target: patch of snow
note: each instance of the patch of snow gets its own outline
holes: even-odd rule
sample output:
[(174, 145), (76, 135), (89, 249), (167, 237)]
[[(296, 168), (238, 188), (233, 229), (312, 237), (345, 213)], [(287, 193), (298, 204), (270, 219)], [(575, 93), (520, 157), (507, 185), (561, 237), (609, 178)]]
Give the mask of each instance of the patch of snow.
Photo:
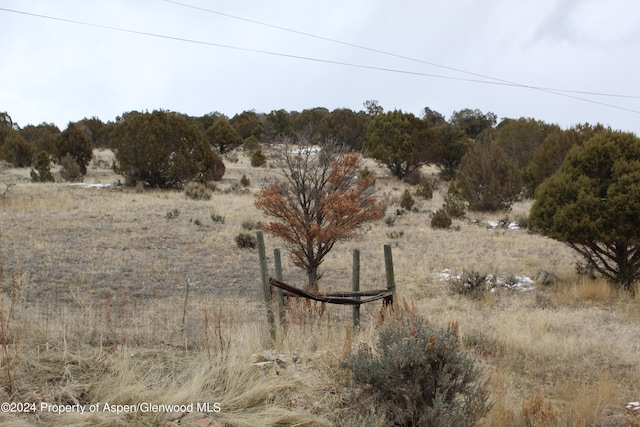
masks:
[(515, 222), (511, 222), (507, 224), (506, 223), (502, 221), (493, 220), (491, 221), (487, 221), (487, 225), (489, 229), (498, 228), (506, 228), (512, 230), (517, 230), (521, 228)]
[[(486, 280), (487, 285), (489, 286), (493, 285), (490, 291), (494, 291), (498, 287), (512, 290), (525, 291), (530, 291), (534, 289), (535, 281), (529, 277), (524, 275), (517, 275), (508, 277), (504, 277), (489, 275), (487, 275)], [(442, 272), (437, 274), (441, 282), (449, 282), (453, 280), (461, 280), (463, 276), (454, 274), (451, 269), (445, 268)]]
[(292, 153), (295, 154), (314, 154), (320, 152), (321, 149), (316, 147), (311, 147), (313, 148), (308, 148), (293, 150)]
[(113, 184), (92, 183), (72, 183), (71, 186), (83, 188), (108, 188), (113, 187)]

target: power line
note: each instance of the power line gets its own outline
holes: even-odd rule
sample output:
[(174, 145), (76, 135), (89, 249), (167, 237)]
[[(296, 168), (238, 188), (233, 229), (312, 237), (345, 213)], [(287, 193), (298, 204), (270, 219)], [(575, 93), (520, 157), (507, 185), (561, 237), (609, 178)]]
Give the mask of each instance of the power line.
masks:
[(505, 81), (491, 81), (434, 74), (414, 71), (372, 66), (324, 59), (262, 50), (229, 45), (154, 33), (128, 29), (112, 26), (81, 21), (22, 11), (0, 7), (1, 11), (61, 22), (144, 36), (195, 44), (248, 52), (308, 61), (378, 71), (435, 78), (486, 84), (533, 89), (556, 95), (629, 112), (640, 114), (640, 111), (611, 104), (554, 91), (549, 89), (538, 88)]
[(375, 53), (432, 66), (490, 80), (501, 83), (506, 85), (550, 92), (562, 92), (588, 95), (612, 97), (625, 98), (640, 99), (640, 96), (616, 94), (597, 92), (575, 90), (547, 88), (519, 83), (486, 75), (419, 59), (352, 43), (289, 28), (271, 24), (259, 21), (187, 4), (173, 0), (160, 0), (183, 7), (201, 11), (254, 24), (279, 30), (325, 41)]

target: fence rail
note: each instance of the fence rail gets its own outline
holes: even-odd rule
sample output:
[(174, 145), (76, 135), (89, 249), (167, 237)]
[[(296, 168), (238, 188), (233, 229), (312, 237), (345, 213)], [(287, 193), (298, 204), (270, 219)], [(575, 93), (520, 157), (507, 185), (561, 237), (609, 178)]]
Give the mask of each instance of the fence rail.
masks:
[(352, 292), (337, 292), (317, 294), (298, 288), (283, 282), (282, 270), (280, 256), (280, 249), (274, 249), (274, 259), (276, 274), (276, 278), (269, 277), (263, 231), (257, 231), (257, 238), (265, 307), (271, 336), (275, 341), (276, 333), (276, 326), (273, 302), (273, 287), (277, 289), (276, 297), (280, 323), (285, 323), (285, 306), (284, 297), (285, 291), (293, 295), (324, 303), (347, 305), (352, 305), (354, 330), (359, 327), (360, 319), (359, 309), (362, 304), (382, 299), (385, 306), (392, 306), (396, 291), (391, 248), (390, 244), (384, 245), (384, 257), (387, 289), (362, 291), (359, 290), (360, 252), (356, 249), (353, 254), (353, 265)]
[[(382, 299), (385, 299), (385, 304), (390, 304), (393, 294), (390, 290), (379, 290), (352, 292), (339, 292), (319, 294), (315, 294), (271, 278), (270, 285), (287, 291), (289, 294), (306, 298), (312, 300), (325, 303), (347, 305), (358, 305)], [(364, 299), (361, 297), (370, 297)]]

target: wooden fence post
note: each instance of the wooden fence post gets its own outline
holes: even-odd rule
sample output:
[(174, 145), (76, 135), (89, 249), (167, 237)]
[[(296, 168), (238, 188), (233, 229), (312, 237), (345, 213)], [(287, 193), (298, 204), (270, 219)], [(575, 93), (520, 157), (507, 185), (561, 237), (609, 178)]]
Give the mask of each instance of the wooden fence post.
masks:
[(389, 301), (385, 300), (385, 305), (393, 305), (393, 300), (395, 296), (396, 290), (396, 286), (394, 277), (393, 264), (391, 245), (387, 244), (384, 247), (384, 252), (385, 266), (387, 287), (388, 291), (392, 292), (392, 295)]
[[(353, 254), (352, 281), (352, 291), (357, 293), (360, 289), (360, 252), (358, 249), (354, 249)], [(352, 308), (353, 327), (356, 332), (359, 328), (360, 322), (360, 306), (355, 304)]]
[(273, 310), (271, 288), (269, 281), (269, 277), (267, 265), (266, 253), (263, 232), (261, 231), (257, 231), (257, 239), (263, 286), (263, 292), (268, 324), (271, 338), (275, 341), (276, 334), (274, 313)]
[[(286, 312), (285, 311), (284, 292), (280, 287), (276, 291), (276, 297), (278, 309), (280, 324), (284, 325), (286, 320), (285, 317)], [(275, 274), (278, 281), (283, 281), (283, 276), (281, 258), (281, 252), (279, 248), (275, 248), (274, 251), (274, 256)]]

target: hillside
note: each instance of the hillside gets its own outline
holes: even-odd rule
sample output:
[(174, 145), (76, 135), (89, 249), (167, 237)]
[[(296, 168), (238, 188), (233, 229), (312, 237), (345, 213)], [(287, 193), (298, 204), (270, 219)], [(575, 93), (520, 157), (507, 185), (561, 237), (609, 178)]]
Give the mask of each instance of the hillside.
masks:
[[(3, 401), (37, 403), (36, 414), (1, 413), (2, 425), (249, 425), (371, 425), (377, 422), (368, 405), (353, 401), (348, 374), (339, 363), (355, 347), (375, 344), (380, 305), (376, 303), (363, 307), (362, 330), (351, 334), (351, 308), (292, 305), (288, 314), (292, 322), (272, 347), (266, 326), (257, 251), (238, 248), (233, 238), (241, 232), (255, 233), (258, 223), (265, 220), (252, 204), (263, 180), (278, 172), (273, 167), (253, 168), (241, 150), (225, 157), (226, 173), (208, 201), (188, 200), (182, 192), (131, 189), (116, 184), (123, 179), (111, 171), (111, 152), (98, 150), (82, 184), (31, 184), (28, 169), (0, 168), (0, 261), (3, 289), (2, 331), (4, 387), (0, 394)], [(377, 194), (391, 200), (386, 219), (373, 224), (356, 240), (338, 244), (323, 263), (321, 291), (349, 290), (351, 279), (351, 252), (361, 249), (361, 289), (385, 287), (383, 244), (391, 243), (398, 297), (439, 328), (457, 321), (464, 346), (483, 368), (493, 407), (481, 425), (638, 426), (638, 413), (624, 407), (639, 398), (640, 356), (637, 333), (640, 310), (637, 299), (613, 294), (605, 282), (583, 280), (575, 274), (575, 258), (566, 246), (517, 227), (500, 227), (528, 214), (529, 202), (516, 203), (511, 211), (492, 215), (469, 213), (449, 230), (433, 230), (429, 225), (433, 212), (442, 206), (446, 183), (440, 183), (432, 200), (417, 199), (413, 212), (399, 212), (399, 198), (407, 186), (370, 161), (367, 166), (375, 172)], [(496, 289), (477, 299), (451, 294), (448, 278), (474, 271), (494, 276), (536, 278), (540, 269), (554, 273), (559, 281), (550, 287), (536, 282), (531, 290)], [(218, 403), (218, 410), (134, 411), (123, 407), (144, 402), (158, 405)], [(100, 405), (91, 413), (56, 413), (42, 409), (41, 404), (92, 405), (100, 402), (121, 405), (119, 412)], [(289, 283), (302, 284), (306, 276), (283, 256), (284, 278)], [(273, 251), (283, 244), (266, 235), (270, 269)], [(251, 182), (246, 189), (238, 183), (244, 174)]]

